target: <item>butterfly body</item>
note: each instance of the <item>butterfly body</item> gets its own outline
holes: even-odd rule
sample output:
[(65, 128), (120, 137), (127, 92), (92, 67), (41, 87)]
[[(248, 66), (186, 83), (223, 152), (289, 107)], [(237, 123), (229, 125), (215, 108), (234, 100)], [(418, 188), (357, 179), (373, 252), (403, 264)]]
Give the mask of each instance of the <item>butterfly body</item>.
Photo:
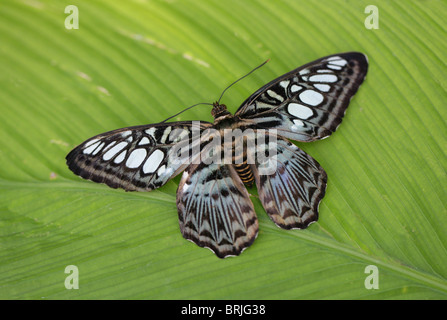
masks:
[(368, 65), (367, 56), (357, 52), (347, 52), (324, 57), (291, 71), (268, 83), (245, 100), (233, 116), (225, 105), (215, 102), (211, 113), (215, 122), (192, 121), (164, 122), (115, 130), (90, 138), (70, 152), (66, 157), (69, 168), (76, 174), (84, 178), (128, 191), (148, 191), (158, 188), (183, 171), (177, 192), (177, 205), (180, 229), (184, 237), (200, 246), (209, 248), (220, 258), (237, 255), (252, 244), (258, 233), (258, 222), (253, 204), (245, 186), (255, 184), (258, 190), (259, 199), (268, 215), (275, 224), (284, 229), (301, 229), (318, 220), (318, 206), (326, 192), (327, 174), (317, 161), (293, 144), (288, 139), (306, 142), (322, 139), (332, 134), (340, 124), (351, 99), (366, 76)]
[[(238, 140), (232, 139), (231, 143), (226, 143), (223, 138), (225, 137), (225, 130), (231, 131), (244, 129), (249, 126), (244, 126), (243, 120), (228, 111), (226, 105), (215, 102), (212, 109), (211, 114), (214, 118), (214, 128), (220, 131), (219, 135), (222, 141), (223, 150), (230, 150), (234, 153)], [(247, 161), (247, 154), (244, 152), (238, 156), (232, 156), (232, 162), (235, 169), (242, 181), (248, 187), (253, 185), (254, 181), (254, 177), (250, 167)], [(242, 141), (242, 147), (245, 152), (247, 148), (246, 142)]]

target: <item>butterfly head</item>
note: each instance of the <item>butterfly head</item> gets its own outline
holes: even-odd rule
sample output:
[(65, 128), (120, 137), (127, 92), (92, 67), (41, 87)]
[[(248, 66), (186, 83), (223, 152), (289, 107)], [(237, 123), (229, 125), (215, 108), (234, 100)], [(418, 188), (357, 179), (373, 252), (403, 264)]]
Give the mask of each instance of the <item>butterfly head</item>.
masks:
[(227, 109), (226, 105), (222, 104), (217, 103), (219, 102), (214, 102), (213, 105), (213, 107), (211, 111), (211, 114), (215, 120), (215, 122), (220, 121), (223, 119), (229, 117), (227, 116), (232, 114), (227, 110)]

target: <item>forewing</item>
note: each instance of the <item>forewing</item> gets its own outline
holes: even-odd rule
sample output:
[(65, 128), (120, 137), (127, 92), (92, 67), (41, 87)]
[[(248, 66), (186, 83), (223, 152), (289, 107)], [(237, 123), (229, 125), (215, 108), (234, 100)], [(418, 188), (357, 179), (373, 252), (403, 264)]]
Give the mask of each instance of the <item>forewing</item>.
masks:
[(120, 129), (104, 133), (88, 139), (69, 153), (66, 158), (68, 166), (75, 174), (98, 183), (104, 183), (113, 188), (122, 188), (128, 191), (149, 191), (160, 187), (183, 170), (191, 162), (193, 141), (201, 141), (192, 136), (213, 125), (205, 122), (184, 122), (162, 123)]
[[(251, 166), (255, 179), (260, 199), (266, 211), (275, 224), (282, 228), (287, 229), (297, 228), (302, 229), (318, 219), (318, 207), (320, 202), (324, 196), (327, 182), (327, 175), (323, 168), (310, 156), (301, 150), (288, 140), (277, 137), (277, 142), (264, 145), (265, 150), (269, 146), (269, 161), (260, 163), (259, 157), (251, 161)], [(263, 169), (270, 166), (271, 171), (267, 174), (263, 174)], [(275, 150), (276, 155), (271, 156)], [(258, 148), (264, 148), (261, 144)]]
[(363, 53), (353, 52), (332, 55), (322, 58), (298, 68), (272, 81), (257, 91), (246, 100), (237, 111), (236, 115), (255, 127), (267, 129), (277, 129), (279, 135), (295, 140), (308, 142), (324, 138), (333, 133), (341, 122), (351, 99), (356, 92), (366, 76), (368, 65), (367, 57)]
[(177, 204), (179, 216), (180, 229), (184, 237), (202, 247), (208, 247), (220, 258), (238, 255), (255, 240), (258, 230), (258, 221), (251, 201), (247, 191), (232, 165), (207, 164), (203, 163), (193, 164), (184, 171), (177, 193)]

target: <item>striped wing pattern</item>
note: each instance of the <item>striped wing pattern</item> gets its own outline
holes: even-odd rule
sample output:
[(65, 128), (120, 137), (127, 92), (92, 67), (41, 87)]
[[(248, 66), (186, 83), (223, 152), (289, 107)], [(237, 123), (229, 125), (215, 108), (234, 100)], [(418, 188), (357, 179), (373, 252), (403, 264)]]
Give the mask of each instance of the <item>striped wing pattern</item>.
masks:
[[(184, 152), (183, 157), (175, 152), (181, 149), (173, 147), (182, 143), (186, 148), (194, 146), (192, 132), (192, 122), (163, 123), (119, 129), (98, 135), (89, 139), (71, 151), (66, 158), (68, 166), (75, 174), (98, 183), (104, 183), (113, 188), (121, 188), (127, 191), (148, 191), (159, 188), (186, 168), (191, 161), (192, 152)], [(210, 123), (201, 122), (200, 132), (210, 126)]]
[(340, 124), (351, 99), (363, 81), (367, 72), (368, 64), (366, 55), (356, 52), (348, 52), (329, 56), (322, 58), (298, 68), (272, 81), (257, 91), (246, 100), (237, 111), (235, 115), (253, 124), (256, 128), (277, 129), (279, 135), (295, 140), (307, 142), (325, 138), (332, 134)]
[(310, 156), (286, 139), (282, 139), (278, 137), (276, 147), (277, 153), (274, 160), (275, 161), (276, 171), (272, 174), (261, 174), (259, 170), (259, 162), (251, 166), (254, 175), (261, 203), (269, 216), (277, 226), (286, 229), (302, 229), (307, 227), (311, 223), (317, 221), (318, 217), (318, 205), (324, 196), (327, 182), (327, 175), (323, 168)]
[(206, 164), (202, 163), (189, 166), (182, 175), (177, 194), (177, 202), (181, 232), (185, 238), (192, 241), (200, 246), (210, 248), (219, 258), (238, 255), (254, 241), (258, 232), (258, 221), (253, 206), (246, 188), (232, 165)]

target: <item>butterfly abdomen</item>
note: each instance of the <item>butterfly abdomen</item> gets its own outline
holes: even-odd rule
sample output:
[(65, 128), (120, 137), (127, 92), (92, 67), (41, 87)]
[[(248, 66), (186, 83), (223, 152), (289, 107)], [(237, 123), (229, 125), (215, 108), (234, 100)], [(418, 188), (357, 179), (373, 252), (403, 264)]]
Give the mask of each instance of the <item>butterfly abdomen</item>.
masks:
[(254, 181), (254, 177), (250, 167), (247, 162), (246, 160), (244, 163), (240, 164), (234, 164), (234, 167), (239, 176), (244, 184), (248, 186), (250, 186), (252, 185)]

